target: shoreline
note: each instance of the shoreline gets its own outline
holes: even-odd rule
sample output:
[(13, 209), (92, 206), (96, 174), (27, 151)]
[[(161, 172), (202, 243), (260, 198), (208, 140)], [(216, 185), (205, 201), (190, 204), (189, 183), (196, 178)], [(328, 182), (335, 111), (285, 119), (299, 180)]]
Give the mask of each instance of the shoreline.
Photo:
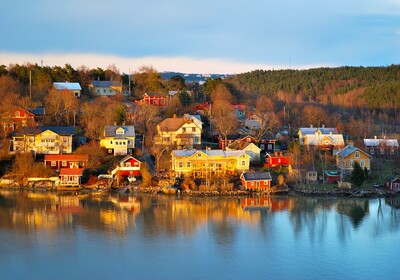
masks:
[(105, 188), (71, 187), (63, 187), (62, 189), (54, 187), (34, 187), (9, 185), (7, 186), (0, 186), (0, 190), (10, 190), (51, 192), (66, 193), (70, 192), (79, 193), (89, 193), (97, 194), (101, 193), (105, 194), (114, 192), (115, 193), (143, 193), (163, 195), (169, 196), (173, 195), (180, 196), (203, 197), (237, 197), (260, 196), (266, 196), (270, 195), (274, 196), (283, 195), (295, 195), (307, 197), (328, 197), (371, 198), (394, 197), (400, 196), (400, 192), (392, 190), (379, 188), (380, 189), (342, 189), (326, 190), (306, 188), (288, 188), (287, 190), (270, 192), (272, 191), (253, 191), (245, 190), (213, 191), (183, 190), (182, 193), (162, 193), (162, 187), (142, 187), (142, 188), (132, 185), (112, 189), (110, 188)]

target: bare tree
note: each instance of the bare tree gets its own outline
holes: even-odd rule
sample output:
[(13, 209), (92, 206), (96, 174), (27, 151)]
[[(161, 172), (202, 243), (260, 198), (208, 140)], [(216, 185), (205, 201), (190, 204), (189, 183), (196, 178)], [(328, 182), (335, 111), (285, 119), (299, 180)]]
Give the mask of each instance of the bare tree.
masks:
[[(219, 100), (213, 104), (212, 119), (213, 126), (217, 129), (224, 138), (225, 142), (223, 143), (227, 143), (227, 138), (228, 134), (233, 133), (239, 127), (239, 123), (235, 114), (234, 110), (229, 102), (223, 100)], [(224, 144), (224, 148), (226, 148), (225, 146)]]
[(256, 103), (256, 109), (254, 113), (257, 118), (259, 123), (259, 127), (254, 129), (253, 130), (254, 137), (255, 137), (259, 142), (262, 137), (267, 131), (273, 131), (274, 129), (278, 124), (278, 119), (273, 109), (274, 109), (274, 105), (271, 99), (267, 97), (263, 96), (259, 98), (258, 99)]

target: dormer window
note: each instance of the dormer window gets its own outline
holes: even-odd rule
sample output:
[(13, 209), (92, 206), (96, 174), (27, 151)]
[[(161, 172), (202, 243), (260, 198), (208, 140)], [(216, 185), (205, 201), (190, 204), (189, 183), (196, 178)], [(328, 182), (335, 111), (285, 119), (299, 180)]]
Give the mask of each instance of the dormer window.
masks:
[(357, 151), (355, 153), (355, 158), (359, 158), (360, 157), (360, 153), (361, 152)]
[(116, 135), (120, 135), (118, 136), (123, 135), (124, 135), (125, 132), (123, 128), (118, 128), (116, 131)]

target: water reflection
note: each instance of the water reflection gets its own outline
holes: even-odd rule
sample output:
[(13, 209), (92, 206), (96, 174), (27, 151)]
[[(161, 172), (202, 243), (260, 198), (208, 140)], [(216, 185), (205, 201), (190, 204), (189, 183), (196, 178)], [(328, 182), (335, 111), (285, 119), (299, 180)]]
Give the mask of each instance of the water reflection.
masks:
[[(179, 234), (190, 236), (196, 234), (201, 228), (208, 227), (217, 242), (222, 244), (233, 242), (237, 225), (242, 224), (258, 229), (266, 236), (277, 221), (275, 216), (284, 214), (288, 216), (293, 233), (298, 234), (306, 230), (312, 239), (325, 234), (328, 226), (333, 220), (338, 231), (338, 236), (344, 240), (348, 233), (358, 229), (366, 219), (370, 219), (375, 225), (379, 224), (379, 230), (375, 229), (375, 234), (399, 229), (400, 221), (399, 212), (400, 198), (372, 199), (350, 199), (314, 198), (291, 196), (279, 196), (232, 198), (200, 198), (188, 197), (178, 198), (174, 196), (131, 194), (116, 194), (100, 197), (78, 194), (42, 193), (0, 190), (0, 229), (25, 232), (44, 230), (48, 231), (55, 230), (61, 227), (80, 227), (90, 231), (111, 232), (123, 237), (129, 229), (135, 228), (137, 223), (140, 223), (140, 231), (146, 239), (164, 235), (171, 236)], [(329, 217), (334, 215), (333, 219)]]

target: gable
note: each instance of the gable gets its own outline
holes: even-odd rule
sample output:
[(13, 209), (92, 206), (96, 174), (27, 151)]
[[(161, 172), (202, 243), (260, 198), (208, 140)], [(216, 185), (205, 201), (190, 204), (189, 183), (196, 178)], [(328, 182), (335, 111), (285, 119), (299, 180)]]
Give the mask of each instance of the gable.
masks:
[(50, 136), (58, 136), (58, 134), (50, 130), (46, 130), (39, 134), (41, 137)]

